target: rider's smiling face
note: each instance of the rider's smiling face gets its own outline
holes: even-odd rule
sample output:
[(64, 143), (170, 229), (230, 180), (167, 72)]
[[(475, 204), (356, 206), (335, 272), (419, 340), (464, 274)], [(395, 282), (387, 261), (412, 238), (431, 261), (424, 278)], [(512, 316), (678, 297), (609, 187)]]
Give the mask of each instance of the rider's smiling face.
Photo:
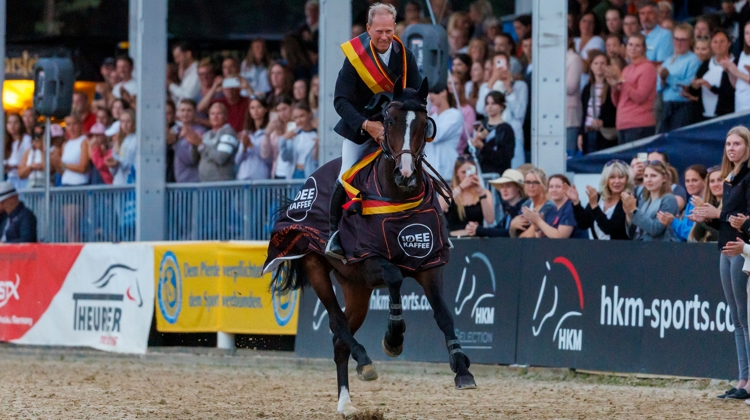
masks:
[(372, 23), (367, 25), (367, 31), (372, 40), (374, 48), (381, 54), (385, 53), (391, 45), (393, 39), (395, 28), (395, 21), (393, 16), (388, 13), (379, 13), (373, 16)]

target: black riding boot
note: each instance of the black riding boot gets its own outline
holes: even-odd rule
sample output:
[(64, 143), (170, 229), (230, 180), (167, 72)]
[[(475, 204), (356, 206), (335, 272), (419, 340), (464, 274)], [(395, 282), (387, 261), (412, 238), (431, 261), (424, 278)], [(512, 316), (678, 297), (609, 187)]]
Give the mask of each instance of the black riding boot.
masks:
[(344, 204), (346, 196), (345, 190), (342, 184), (337, 179), (331, 199), (329, 212), (330, 234), (328, 242), (326, 246), (325, 252), (327, 256), (341, 260), (345, 260), (345, 256), (341, 241), (339, 234), (339, 223), (343, 214), (342, 204)]

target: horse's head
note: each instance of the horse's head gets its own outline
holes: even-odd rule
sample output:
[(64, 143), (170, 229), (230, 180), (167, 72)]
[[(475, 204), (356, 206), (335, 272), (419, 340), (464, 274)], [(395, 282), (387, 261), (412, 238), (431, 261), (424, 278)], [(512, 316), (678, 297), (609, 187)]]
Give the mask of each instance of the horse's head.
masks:
[(435, 129), (435, 122), (427, 116), (426, 101), (428, 90), (427, 79), (424, 79), (418, 91), (411, 88), (402, 89), (400, 80), (396, 81), (393, 95), (393, 99), (383, 110), (385, 137), (381, 144), (385, 157), (393, 161), (394, 166), (393, 173), (395, 183), (403, 192), (413, 192), (421, 185), (421, 161), (424, 155), (424, 145), (434, 137)]

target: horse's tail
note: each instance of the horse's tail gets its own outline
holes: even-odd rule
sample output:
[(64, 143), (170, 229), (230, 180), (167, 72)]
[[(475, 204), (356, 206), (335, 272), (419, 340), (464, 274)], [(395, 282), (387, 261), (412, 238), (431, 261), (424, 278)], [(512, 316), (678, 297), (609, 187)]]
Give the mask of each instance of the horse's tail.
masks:
[(280, 193), (276, 198), (278, 205), (271, 213), (271, 219), (274, 223), (279, 220), (279, 219), (287, 210), (290, 205), (294, 202), (293, 198), (290, 198), (282, 193)]
[(309, 286), (309, 280), (303, 268), (302, 258), (294, 258), (296, 259), (285, 260), (278, 266), (274, 272), (271, 284), (272, 292), (283, 294)]

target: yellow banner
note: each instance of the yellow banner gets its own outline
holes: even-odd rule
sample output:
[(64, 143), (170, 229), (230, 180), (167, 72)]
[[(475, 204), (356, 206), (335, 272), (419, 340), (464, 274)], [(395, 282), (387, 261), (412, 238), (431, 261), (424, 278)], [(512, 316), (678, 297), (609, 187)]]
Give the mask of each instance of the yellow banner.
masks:
[(286, 295), (271, 294), (269, 290), (270, 274), (259, 277), (267, 252), (267, 242), (203, 242), (199, 243), (173, 243), (154, 246), (155, 260), (155, 290), (157, 330), (163, 332), (224, 332), (229, 333), (295, 335), (297, 330), (297, 309), (299, 305), (299, 297), (296, 291)]

